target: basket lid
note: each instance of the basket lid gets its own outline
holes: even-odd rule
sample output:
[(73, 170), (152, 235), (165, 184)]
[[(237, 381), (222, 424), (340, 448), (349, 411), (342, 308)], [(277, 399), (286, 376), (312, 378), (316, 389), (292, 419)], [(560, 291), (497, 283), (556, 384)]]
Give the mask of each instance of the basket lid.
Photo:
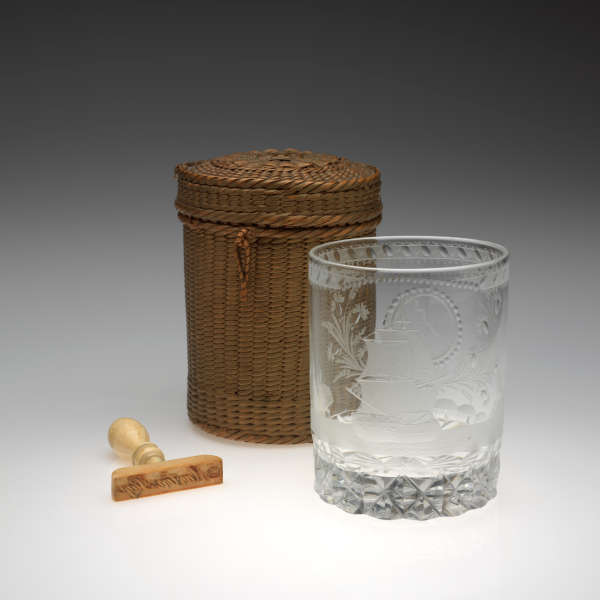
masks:
[(368, 180), (379, 178), (379, 172), (375, 167), (332, 155), (292, 149), (282, 150), (269, 149), (265, 150), (231, 154), (208, 160), (184, 163), (177, 166), (176, 173), (181, 177), (189, 178), (198, 183), (246, 188), (259, 187), (270, 189), (311, 191), (318, 189), (332, 191), (338, 191), (355, 188)]
[(178, 196), (175, 204), (180, 214), (213, 222), (278, 227), (326, 226), (326, 219), (330, 218), (331, 225), (364, 222), (379, 218), (381, 212), (380, 189), (380, 174), (377, 168), (333, 155), (290, 149), (282, 150), (268, 149), (232, 154), (208, 160), (180, 164), (174, 169), (179, 182)]

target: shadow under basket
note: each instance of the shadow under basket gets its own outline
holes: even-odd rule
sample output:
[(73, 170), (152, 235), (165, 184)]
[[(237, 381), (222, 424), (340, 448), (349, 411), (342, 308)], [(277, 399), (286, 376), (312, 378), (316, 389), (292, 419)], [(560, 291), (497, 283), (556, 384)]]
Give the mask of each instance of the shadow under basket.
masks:
[(332, 240), (373, 235), (381, 218), (380, 173), (375, 167), (330, 155), (288, 149), (283, 151), (270, 150), (233, 154), (210, 160), (177, 165), (178, 192), (176, 203), (179, 219), (183, 222), (188, 352), (188, 413), (191, 420), (210, 433), (232, 439), (251, 442), (284, 444), (310, 442), (310, 426), (308, 322), (308, 251), (315, 245)]

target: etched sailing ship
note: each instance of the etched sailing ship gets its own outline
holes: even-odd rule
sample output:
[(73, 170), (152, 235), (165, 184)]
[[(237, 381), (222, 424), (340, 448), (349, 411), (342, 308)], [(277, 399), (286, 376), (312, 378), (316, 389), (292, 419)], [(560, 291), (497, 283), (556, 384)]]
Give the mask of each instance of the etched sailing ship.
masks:
[(439, 425), (432, 414), (436, 401), (435, 388), (427, 383), (434, 377), (434, 363), (417, 330), (411, 328), (411, 323), (407, 321), (396, 321), (391, 328), (376, 329), (371, 336), (362, 339), (367, 349), (367, 361), (364, 369), (348, 391), (360, 401), (358, 408), (350, 414), (338, 416), (339, 421), (353, 424), (363, 435), (380, 439), (388, 432), (393, 439), (397, 438), (399, 430), (410, 432), (420, 438), (436, 434), (439, 430)]

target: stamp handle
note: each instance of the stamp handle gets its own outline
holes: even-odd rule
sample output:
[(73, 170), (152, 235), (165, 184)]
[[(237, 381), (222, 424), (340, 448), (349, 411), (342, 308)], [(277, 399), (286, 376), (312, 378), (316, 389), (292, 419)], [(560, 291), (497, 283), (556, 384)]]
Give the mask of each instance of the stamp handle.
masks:
[(150, 441), (148, 432), (144, 426), (134, 419), (128, 418), (119, 418), (112, 423), (108, 432), (108, 440), (110, 445), (117, 454), (128, 457), (134, 465), (139, 465), (165, 461), (165, 456), (158, 446)]

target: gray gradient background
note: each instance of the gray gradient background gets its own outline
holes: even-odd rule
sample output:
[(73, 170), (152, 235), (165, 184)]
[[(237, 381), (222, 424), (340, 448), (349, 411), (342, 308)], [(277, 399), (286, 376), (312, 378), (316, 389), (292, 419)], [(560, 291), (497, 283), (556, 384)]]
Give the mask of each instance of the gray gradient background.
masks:
[[(598, 396), (600, 244), (598, 234), (599, 106), (597, 16), (590, 6), (566, 3), (531, 10), (508, 2), (466, 8), (461, 3), (168, 3), (69, 5), (58, 3), (3, 7), (0, 265), (0, 452), (0, 573), (5, 598), (212, 597), (363, 598), (385, 593), (412, 598), (594, 598), (598, 582)], [(383, 172), (384, 216), (380, 234), (438, 234), (476, 237), (505, 243), (511, 250), (510, 367), (499, 497), (485, 508), (458, 518), (423, 523), (389, 522), (350, 516), (322, 503), (312, 491), (311, 447), (269, 448), (230, 443), (204, 434), (187, 422), (185, 411), (185, 334), (181, 231), (174, 212), (174, 164), (235, 151), (269, 147), (294, 147), (335, 153), (377, 165)], [(105, 431), (114, 418), (127, 415), (142, 419), (170, 458), (212, 451), (224, 457), (226, 482), (223, 486), (116, 505), (109, 500), (109, 472), (120, 464), (106, 446)]]

